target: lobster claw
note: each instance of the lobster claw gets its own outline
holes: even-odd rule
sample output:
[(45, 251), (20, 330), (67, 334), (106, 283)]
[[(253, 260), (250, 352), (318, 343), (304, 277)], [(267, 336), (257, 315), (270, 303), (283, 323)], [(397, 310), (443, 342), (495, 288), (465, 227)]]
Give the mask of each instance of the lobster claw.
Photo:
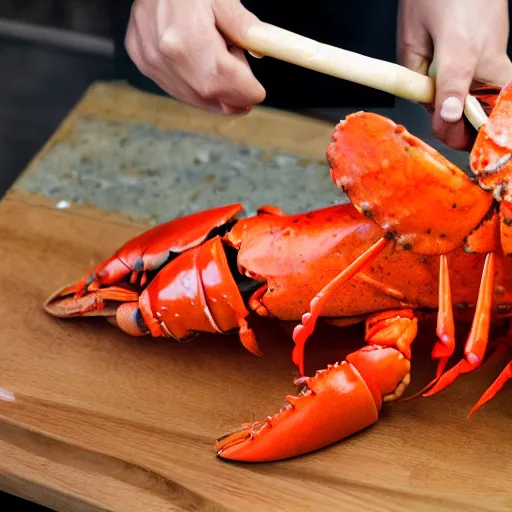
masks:
[[(448, 253), (464, 245), (467, 238), (486, 216), (494, 202), (492, 196), (470, 180), (468, 176), (433, 148), (389, 119), (378, 114), (365, 112), (358, 112), (348, 116), (336, 126), (326, 154), (334, 183), (346, 193), (357, 210), (375, 221), (385, 232), (387, 238), (394, 239), (398, 245), (407, 250), (427, 255), (438, 255)], [(428, 197), (430, 201), (420, 201), (420, 197)], [(435, 211), (437, 215), (431, 216), (430, 211)]]
[(251, 462), (263, 462), (281, 460), (311, 452), (329, 445), (368, 427), (377, 421), (383, 402), (397, 398), (404, 390), (409, 381), (410, 363), (397, 348), (371, 344), (347, 356), (346, 360), (318, 371), (314, 377), (301, 377), (295, 384), (305, 384), (298, 396), (287, 396), (287, 401), (276, 415), (263, 421), (242, 425), (241, 429), (217, 440), (215, 447), (218, 456), (223, 459)]
[(505, 200), (509, 202), (512, 201), (512, 134), (510, 130), (510, 116), (512, 112), (512, 80), (501, 91), (494, 103), (487, 122), (480, 128), (470, 155), (470, 168), (477, 178), (482, 188), (491, 191), (497, 201)]

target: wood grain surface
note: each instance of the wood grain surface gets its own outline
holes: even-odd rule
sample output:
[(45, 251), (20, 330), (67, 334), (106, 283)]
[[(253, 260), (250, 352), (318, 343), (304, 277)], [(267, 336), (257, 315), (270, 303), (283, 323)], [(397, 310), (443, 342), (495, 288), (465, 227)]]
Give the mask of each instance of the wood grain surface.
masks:
[[(147, 338), (131, 338), (100, 319), (57, 320), (45, 314), (41, 306), (46, 297), (64, 283), (74, 280), (144, 227), (134, 225), (124, 218), (85, 207), (57, 210), (50, 201), (22, 193), (14, 187), (0, 205), (0, 488), (61, 511), (276, 510), (413, 511), (512, 511), (512, 468), (511, 457), (512, 408), (509, 386), (468, 422), (465, 415), (504, 364), (492, 361), (435, 397), (414, 399), (388, 408), (375, 426), (351, 438), (308, 456), (272, 464), (233, 464), (217, 459), (212, 449), (215, 438), (246, 421), (261, 419), (279, 409), (286, 394), (294, 393), (293, 378), (298, 374), (291, 362), (291, 342), (277, 322), (253, 319), (264, 354), (260, 359), (244, 350), (236, 336), (201, 336), (186, 344)], [(339, 359), (355, 344), (361, 344), (359, 328), (343, 329), (322, 326), (308, 345), (308, 371)], [(435, 333), (433, 325), (425, 324), (415, 345), (412, 392), (426, 382), (434, 367), (427, 362)], [(276, 118), (271, 116), (266, 124), (269, 132)], [(295, 117), (288, 126), (302, 124)]]

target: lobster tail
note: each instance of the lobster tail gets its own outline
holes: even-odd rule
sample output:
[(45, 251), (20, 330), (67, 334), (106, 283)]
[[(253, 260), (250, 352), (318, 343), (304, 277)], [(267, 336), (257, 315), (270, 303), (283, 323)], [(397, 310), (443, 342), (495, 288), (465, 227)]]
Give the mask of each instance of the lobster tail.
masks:
[(241, 204), (236, 203), (190, 214), (154, 227), (129, 240), (110, 257), (95, 267), (78, 281), (55, 292), (45, 302), (44, 307), (49, 314), (59, 317), (66, 317), (90, 315), (113, 316), (112, 308), (105, 310), (105, 301), (113, 301), (122, 302), (135, 300), (133, 294), (141, 291), (148, 283), (149, 275), (158, 272), (166, 264), (184, 252), (223, 232), (227, 231), (236, 218), (244, 212)]

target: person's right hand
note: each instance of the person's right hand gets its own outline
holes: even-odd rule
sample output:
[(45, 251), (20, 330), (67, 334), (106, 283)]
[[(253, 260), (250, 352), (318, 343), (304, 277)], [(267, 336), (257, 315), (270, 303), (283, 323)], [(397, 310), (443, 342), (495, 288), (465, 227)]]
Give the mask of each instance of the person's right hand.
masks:
[(229, 42), (242, 39), (247, 28), (261, 23), (258, 18), (243, 7), (239, 0), (134, 0), (125, 41), (127, 52), (140, 71), (171, 96), (186, 103), (227, 114), (241, 114), (249, 112), (252, 106), (264, 101), (266, 91), (254, 76), (242, 50)]

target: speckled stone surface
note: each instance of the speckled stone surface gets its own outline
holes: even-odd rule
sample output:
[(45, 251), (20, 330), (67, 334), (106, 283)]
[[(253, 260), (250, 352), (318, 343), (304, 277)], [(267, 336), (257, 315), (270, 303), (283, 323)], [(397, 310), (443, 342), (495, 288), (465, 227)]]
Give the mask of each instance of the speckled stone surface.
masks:
[(107, 211), (115, 211), (136, 220), (157, 223), (191, 212), (233, 202), (243, 203), (249, 216), (262, 204), (274, 204), (291, 213), (348, 201), (332, 182), (326, 161), (314, 161), (288, 154), (272, 152), (224, 140), (188, 133), (161, 130), (147, 124), (132, 124), (108, 121), (98, 118), (84, 118), (77, 123), (72, 137), (58, 143), (36, 162), (32, 172), (19, 182), (19, 188), (55, 199), (56, 203), (67, 201), (71, 203), (93, 205)]

